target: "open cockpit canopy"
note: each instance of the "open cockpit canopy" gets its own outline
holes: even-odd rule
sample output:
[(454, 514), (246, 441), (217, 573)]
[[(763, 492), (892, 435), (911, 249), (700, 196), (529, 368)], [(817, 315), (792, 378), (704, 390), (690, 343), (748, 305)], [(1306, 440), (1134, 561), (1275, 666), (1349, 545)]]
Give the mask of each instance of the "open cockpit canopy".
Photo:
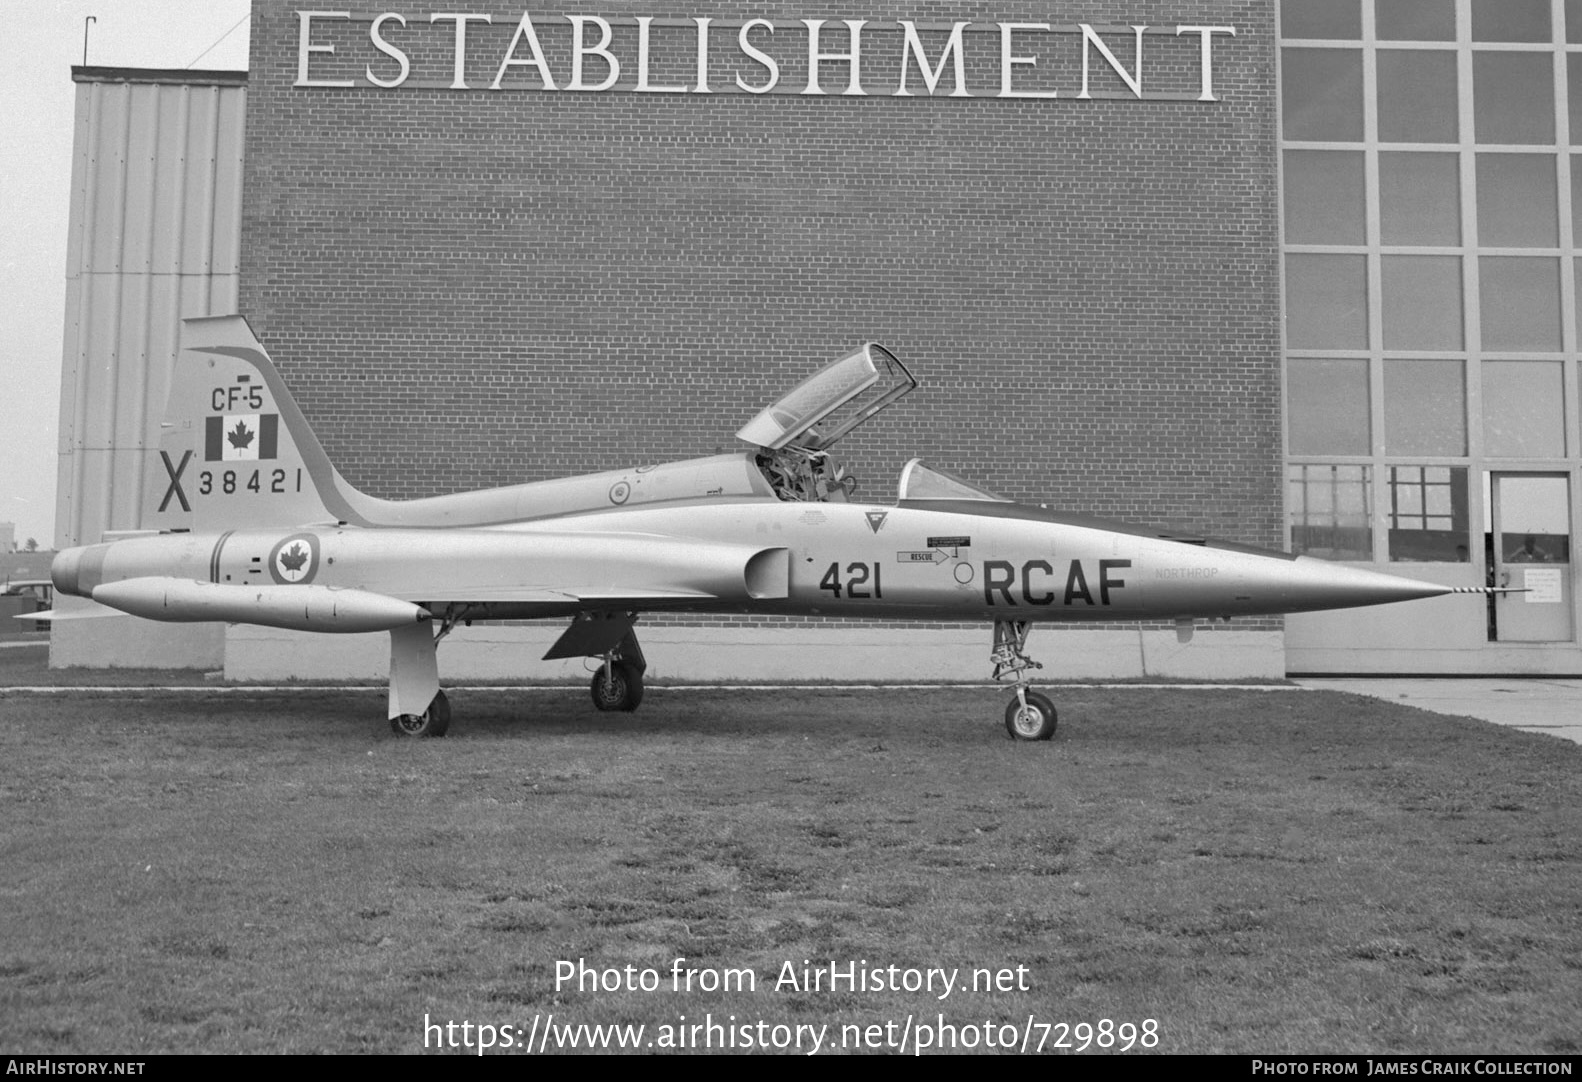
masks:
[(808, 378), (780, 399), (763, 410), (737, 433), (737, 437), (750, 444), (776, 451), (792, 446), (808, 451), (822, 451), (917, 386), (917, 381), (900, 360), (878, 343), (868, 343)]

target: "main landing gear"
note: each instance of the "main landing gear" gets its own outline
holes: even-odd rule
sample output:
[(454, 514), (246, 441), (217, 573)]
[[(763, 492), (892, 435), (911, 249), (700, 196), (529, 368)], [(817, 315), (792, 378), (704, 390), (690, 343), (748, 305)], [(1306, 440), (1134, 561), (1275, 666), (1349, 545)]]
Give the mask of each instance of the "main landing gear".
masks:
[(389, 718), (392, 731), (398, 735), (413, 737), (440, 737), (446, 735), (451, 719), (451, 710), (445, 692), (438, 691), (423, 714), (403, 714)]
[(643, 698), (643, 676), (646, 670), (646, 662), (628, 618), (624, 632), (617, 643), (601, 655), (590, 655), (600, 658), (601, 664), (592, 676), (590, 691), (594, 707), (601, 712), (631, 712), (637, 709)]
[[(459, 623), (468, 621), (477, 612), (464, 606), (451, 606), (441, 615), (392, 630), (388, 714), (391, 729), (396, 735), (412, 737), (440, 737), (447, 733), (452, 716), (447, 696), (439, 687), (436, 647)], [(546, 659), (589, 657), (599, 662), (589, 686), (594, 707), (601, 711), (636, 711), (642, 700), (646, 661), (632, 628), (637, 616), (636, 612), (594, 612), (579, 615), (545, 655)]]
[(543, 659), (588, 658), (600, 662), (589, 685), (594, 707), (600, 711), (635, 711), (642, 700), (646, 661), (632, 628), (639, 614), (631, 611), (597, 611), (578, 614), (567, 629), (545, 654)]
[(439, 687), (436, 651), (437, 644), (452, 631), (459, 617), (457, 613), (447, 613), (440, 621), (439, 631), (432, 631), (430, 619), (392, 630), (388, 716), (392, 731), (399, 736), (418, 737), (440, 737), (446, 735), (451, 719), (451, 709), (446, 695)]
[(1031, 682), (1027, 675), (1031, 670), (1043, 668), (1041, 664), (1029, 658), (1024, 650), (1030, 627), (1029, 622), (997, 620), (994, 625), (994, 643), (990, 658), (994, 665), (993, 676), (996, 680), (1014, 680), (1016, 693), (1007, 706), (1005, 713), (1006, 730), (1011, 738), (1026, 740), (1049, 740), (1054, 736), (1057, 725), (1057, 714), (1051, 699), (1031, 689)]
[(629, 660), (619, 660), (607, 655), (602, 665), (593, 674), (590, 690), (594, 706), (601, 711), (635, 711), (642, 701), (643, 689), (642, 677), (645, 670)]

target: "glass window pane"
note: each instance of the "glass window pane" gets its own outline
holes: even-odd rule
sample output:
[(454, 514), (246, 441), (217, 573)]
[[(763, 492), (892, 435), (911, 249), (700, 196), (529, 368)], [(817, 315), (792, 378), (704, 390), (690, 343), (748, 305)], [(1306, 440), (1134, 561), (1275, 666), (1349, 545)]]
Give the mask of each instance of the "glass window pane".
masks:
[(1582, 155), (1573, 155), (1571, 161), (1571, 194), (1573, 229), (1573, 246), (1582, 247)]
[(1288, 243), (1359, 244), (1364, 243), (1364, 165), (1362, 152), (1338, 151), (1297, 151), (1285, 152), (1285, 238)]
[(1360, 49), (1282, 49), (1283, 138), (1291, 140), (1336, 141), (1360, 141), (1363, 135), (1362, 56)]
[(1565, 0), (1566, 37), (1567, 43), (1582, 43), (1582, 0)]
[(1461, 243), (1459, 165), (1457, 155), (1450, 153), (1421, 153), (1380, 151), (1379, 158), (1382, 242), (1387, 245), (1457, 245)]
[(1553, 144), (1555, 140), (1553, 68), (1551, 55), (1525, 52), (1477, 52), (1473, 54), (1476, 142), (1483, 144)]
[(1287, 338), (1289, 347), (1295, 349), (1363, 349), (1368, 347), (1366, 257), (1359, 255), (1287, 254), (1286, 259)]
[(1573, 271), (1574, 299), (1577, 306), (1576, 310), (1579, 317), (1579, 323), (1582, 323), (1582, 259), (1573, 260)]
[(1281, 36), (1287, 38), (1336, 39), (1358, 40), (1361, 35), (1360, 0), (1326, 0), (1322, 3), (1311, 0), (1282, 0), (1280, 6)]
[(1448, 51), (1394, 50), (1382, 49), (1377, 52), (1378, 136), (1382, 142), (1457, 142), (1459, 135), (1456, 56)]
[(1472, 37), (1475, 42), (1551, 42), (1550, 0), (1472, 0)]
[(1517, 246), (1534, 247), (1552, 247), (1558, 244), (1556, 160), (1553, 155), (1480, 153), (1476, 156), (1479, 245), (1487, 247)]
[(1582, 53), (1567, 53), (1567, 62), (1570, 142), (1574, 145), (1582, 145)]
[(1499, 549), (1505, 563), (1569, 563), (1571, 559), (1569, 481), (1565, 477), (1499, 475), (1498, 482)]
[[(1423, 495), (1420, 483), (1413, 482), (1421, 476), (1422, 470), (1416, 467), (1392, 468), (1390, 477), (1392, 503), (1390, 514), (1393, 520), (1402, 519), (1421, 518), (1423, 514)], [(1403, 473), (1407, 476), (1399, 480), (1395, 477), (1396, 473)], [(1420, 522), (1417, 528), (1422, 528)]]
[(1376, 36), (1381, 40), (1450, 41), (1455, 40), (1455, 0), (1376, 0)]
[(1559, 351), (1561, 343), (1558, 259), (1484, 256), (1479, 259), (1482, 348), (1488, 351)]
[(1460, 361), (1387, 359), (1384, 363), (1384, 441), (1386, 454), (1406, 456), (1465, 456), (1467, 452), (1464, 364)]
[(1294, 455), (1366, 455), (1371, 454), (1368, 361), (1360, 359), (1293, 359), (1288, 362), (1287, 394), (1289, 421), (1289, 452)]
[(1385, 348), (1391, 350), (1459, 350), (1463, 348), (1463, 320), (1461, 260), (1458, 256), (1386, 256), (1382, 258), (1383, 331)]
[(1372, 559), (1371, 467), (1361, 465), (1328, 465), (1302, 464), (1287, 466), (1287, 483), (1292, 552), (1330, 559), (1367, 561)]
[(1563, 374), (1560, 362), (1534, 361), (1486, 361), (1481, 364), (1483, 423), (1486, 454), (1491, 457), (1520, 458), (1561, 458), (1565, 456)]
[(1393, 466), (1388, 468), (1387, 518), (1389, 559), (1395, 561), (1467, 563), (1471, 557), (1467, 467), (1442, 466)]

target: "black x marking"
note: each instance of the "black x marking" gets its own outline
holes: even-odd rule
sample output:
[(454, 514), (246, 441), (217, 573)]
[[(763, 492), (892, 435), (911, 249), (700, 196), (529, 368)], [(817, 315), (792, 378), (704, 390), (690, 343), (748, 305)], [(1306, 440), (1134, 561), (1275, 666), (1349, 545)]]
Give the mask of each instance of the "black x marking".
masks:
[(193, 451), (187, 450), (183, 454), (179, 465), (173, 466), (169, 455), (164, 451), (160, 452), (170, 483), (158, 508), (158, 513), (165, 512), (173, 495), (178, 500), (182, 511), (191, 513), (191, 508), (180, 483), (181, 476), (193, 455)]

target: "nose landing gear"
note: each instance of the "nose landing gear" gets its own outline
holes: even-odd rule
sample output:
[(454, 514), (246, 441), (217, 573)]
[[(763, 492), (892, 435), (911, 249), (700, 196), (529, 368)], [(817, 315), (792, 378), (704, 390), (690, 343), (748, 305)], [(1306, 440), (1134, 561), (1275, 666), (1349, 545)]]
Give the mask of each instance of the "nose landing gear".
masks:
[(1006, 708), (1005, 721), (1008, 734), (1013, 738), (1027, 740), (1050, 740), (1054, 735), (1057, 725), (1057, 714), (1052, 701), (1042, 694), (1023, 688), (1018, 688), (1017, 696), (1011, 699)]
[(1057, 727), (1057, 713), (1050, 698), (1031, 690), (1031, 681), (1027, 675), (1031, 670), (1041, 669), (1042, 665), (1027, 656), (1024, 649), (1031, 624), (1026, 621), (1010, 621), (996, 620), (994, 626), (994, 643), (990, 658), (994, 665), (993, 676), (996, 680), (1014, 680), (1016, 693), (1007, 706), (1005, 714), (1006, 729), (1011, 738), (1026, 740), (1051, 740)]

